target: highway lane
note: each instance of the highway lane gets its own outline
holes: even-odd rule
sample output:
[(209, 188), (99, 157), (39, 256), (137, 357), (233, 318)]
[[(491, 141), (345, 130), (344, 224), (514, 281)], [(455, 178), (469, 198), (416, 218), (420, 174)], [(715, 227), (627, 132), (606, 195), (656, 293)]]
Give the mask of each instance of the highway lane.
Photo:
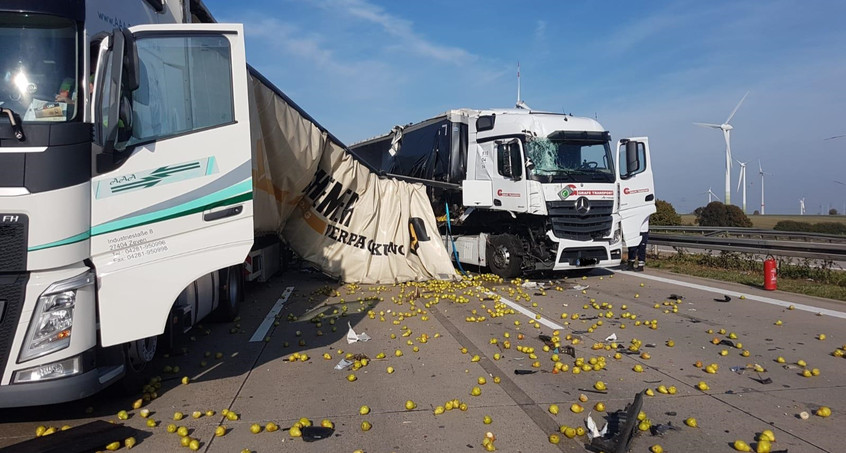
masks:
[[(798, 452), (840, 451), (835, 429), (843, 419), (846, 361), (831, 354), (845, 343), (843, 303), (655, 272), (617, 273), (598, 271), (586, 278), (535, 282), (548, 288), (479, 279), (459, 285), (377, 286), (341, 285), (316, 273), (292, 270), (266, 283), (252, 286), (239, 322), (206, 325), (189, 333), (171, 356), (158, 358), (149, 373), (164, 380), (157, 399), (146, 405), (159, 424), (152, 429), (131, 405), (140, 392), (123, 395), (113, 391), (67, 405), (4, 411), (0, 428), (0, 447), (34, 437), (36, 426), (77, 426), (94, 419), (115, 420), (118, 410), (128, 409), (132, 417), (124, 423), (139, 429), (137, 452), (180, 451), (178, 435), (165, 432), (169, 423), (188, 427), (204, 452), (265, 451), (478, 451), (487, 432), (494, 433), (498, 451), (585, 451), (585, 436), (550, 444), (547, 437), (561, 426), (580, 427), (589, 411), (600, 424), (608, 412), (624, 408), (638, 392), (650, 387), (656, 395), (645, 397), (643, 410), (653, 423), (677, 426), (658, 437), (644, 431), (634, 438), (631, 451), (644, 451), (658, 443), (668, 452), (731, 451), (729, 444), (739, 438), (754, 446), (756, 434), (767, 428), (776, 432), (776, 449)], [(286, 429), (301, 417), (332, 420), (336, 429), (333, 437), (313, 442), (291, 437)], [(553, 351), (545, 352), (539, 334), (552, 336), (557, 328), (563, 345), (572, 345), (576, 358), (558, 354), (567, 371), (554, 373)], [(335, 371), (333, 366), (348, 353), (364, 354), (372, 360), (359, 370)], [(256, 331), (289, 287), (293, 287), (279, 314), (278, 325), (257, 336)], [(598, 371), (572, 372), (577, 358), (603, 358), (606, 366)], [(467, 405), (466, 411), (455, 409), (436, 416), (432, 410), (456, 398)], [(347, 344), (348, 321), (356, 332), (367, 332), (371, 341)], [(249, 425), (276, 422), (283, 430), (251, 434)], [(801, 359), (821, 374), (806, 379), (796, 362)], [(834, 414), (826, 419), (812, 415), (821, 404), (830, 406)], [(610, 342), (606, 338), (614, 333), (622, 355), (616, 360)], [(696, 361), (720, 366), (715, 375), (695, 366)], [(762, 366), (767, 372), (731, 371), (731, 367)], [(230, 421), (219, 415), (224, 408), (237, 412), (240, 420)], [(655, 391), (661, 385), (678, 389), (674, 396)], [(228, 428), (225, 437), (214, 437), (214, 429), (221, 424)], [(307, 361), (288, 361), (293, 353), (308, 353)], [(214, 410), (216, 415), (191, 418), (191, 412)], [(633, 340), (642, 343), (637, 354), (626, 353)], [(683, 426), (687, 417), (696, 417), (699, 428)], [(608, 385), (604, 394), (593, 390), (597, 380)], [(190, 415), (181, 421), (171, 420), (176, 410)], [(743, 344), (740, 348), (711, 343), (715, 340)], [(569, 410), (576, 402), (586, 409), (577, 415)], [(179, 373), (162, 373), (166, 366), (180, 366)], [(605, 403), (606, 413), (592, 410), (597, 402)], [(358, 413), (362, 404), (372, 409), (366, 417)], [(359, 426), (366, 419), (373, 426), (365, 433)], [(516, 348), (533, 347), (536, 358)], [(711, 388), (704, 392), (695, 387), (702, 380)], [(415, 410), (405, 410), (407, 399), (417, 404)], [(193, 379), (187, 386), (179, 382), (184, 375)], [(549, 413), (551, 403), (561, 408), (557, 414)], [(798, 417), (802, 411), (812, 413), (807, 421)], [(515, 376), (515, 370), (539, 371)], [(685, 296), (679, 301), (668, 299), (671, 294)], [(713, 300), (729, 295), (729, 303)]]

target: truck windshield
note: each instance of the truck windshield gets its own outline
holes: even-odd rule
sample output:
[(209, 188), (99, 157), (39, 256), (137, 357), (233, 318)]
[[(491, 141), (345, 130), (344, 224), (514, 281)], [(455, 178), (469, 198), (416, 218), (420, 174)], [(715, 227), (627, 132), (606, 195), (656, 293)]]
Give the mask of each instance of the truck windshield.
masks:
[(77, 96), (80, 85), (77, 75), (77, 31), (75, 22), (68, 19), (45, 15), (0, 13), (0, 41), (3, 49), (0, 53), (0, 107), (9, 108), (19, 114), (25, 122), (43, 122), (70, 121), (76, 114), (76, 102)]
[(525, 143), (526, 154), (531, 163), (531, 178), (544, 182), (564, 182), (568, 181), (587, 182), (614, 182), (613, 162), (608, 140), (575, 139), (564, 139), (558, 140), (545, 137), (529, 137)]

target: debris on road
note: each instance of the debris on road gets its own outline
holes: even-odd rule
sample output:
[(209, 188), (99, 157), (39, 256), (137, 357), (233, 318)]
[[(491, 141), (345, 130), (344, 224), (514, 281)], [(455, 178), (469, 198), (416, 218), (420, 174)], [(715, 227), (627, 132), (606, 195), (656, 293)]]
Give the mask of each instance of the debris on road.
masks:
[(620, 410), (608, 415), (606, 429), (611, 432), (601, 437), (594, 437), (586, 447), (592, 451), (600, 451), (612, 453), (623, 453), (629, 451), (629, 446), (633, 437), (638, 421), (637, 416), (640, 412), (643, 405), (643, 401), (644, 391), (637, 393), (632, 403), (628, 404), (625, 410)]
[(714, 301), (719, 302), (728, 302), (732, 300), (731, 296), (725, 295), (723, 299), (719, 299), (715, 298)]
[(364, 342), (368, 341), (372, 338), (365, 333), (356, 334), (352, 327), (350, 322), (348, 322), (349, 330), (347, 334), (347, 339), (348, 345), (359, 341)]

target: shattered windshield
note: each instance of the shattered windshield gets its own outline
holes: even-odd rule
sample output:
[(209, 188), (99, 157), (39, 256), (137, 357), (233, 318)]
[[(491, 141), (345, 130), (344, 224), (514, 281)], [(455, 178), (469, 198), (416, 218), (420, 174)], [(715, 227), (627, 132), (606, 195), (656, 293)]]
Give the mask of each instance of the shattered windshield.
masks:
[(0, 54), (0, 107), (9, 108), (17, 113), (26, 121), (42, 122), (65, 121), (72, 119), (76, 112), (77, 89), (80, 85), (77, 77), (77, 34), (75, 22), (67, 19), (44, 15), (0, 13), (0, 40), (3, 44), (3, 50)]
[(538, 180), (551, 182), (556, 181), (603, 181), (612, 182), (614, 178), (613, 164), (609, 145), (607, 140), (580, 139), (551, 139), (547, 137), (531, 137), (526, 144), (526, 154), (532, 165), (532, 175)]

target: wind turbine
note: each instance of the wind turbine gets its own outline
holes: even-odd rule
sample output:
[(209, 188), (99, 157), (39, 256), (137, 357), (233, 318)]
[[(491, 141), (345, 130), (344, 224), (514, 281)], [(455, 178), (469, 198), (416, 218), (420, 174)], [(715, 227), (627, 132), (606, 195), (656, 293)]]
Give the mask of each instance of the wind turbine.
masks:
[(771, 175), (773, 174), (763, 172), (760, 160), (759, 161), (759, 174), (761, 178), (761, 201), (760, 214), (763, 215), (765, 214), (764, 189), (764, 176), (767, 175)]
[(800, 199), (799, 198), (800, 208), (800, 215), (805, 215), (805, 199), (804, 197)]
[(740, 173), (738, 182), (738, 186), (737, 190), (740, 190), (741, 186), (743, 187), (742, 194), (742, 208), (745, 215), (746, 211), (746, 167), (747, 163), (736, 160), (740, 166)]
[(713, 128), (722, 130), (726, 144), (726, 169), (725, 190), (726, 204), (730, 204), (730, 174), (732, 162), (730, 143), (730, 132), (733, 128), (729, 123), (737, 111), (744, 100), (748, 96), (749, 92), (747, 92), (741, 99), (723, 124), (703, 123), (692, 123), (699, 126)]
[(707, 192), (703, 192), (708, 194), (708, 203), (710, 204), (713, 200), (714, 197), (715, 199), (716, 197), (717, 201), (721, 201), (719, 197), (713, 192), (711, 187), (708, 188), (710, 189)]

